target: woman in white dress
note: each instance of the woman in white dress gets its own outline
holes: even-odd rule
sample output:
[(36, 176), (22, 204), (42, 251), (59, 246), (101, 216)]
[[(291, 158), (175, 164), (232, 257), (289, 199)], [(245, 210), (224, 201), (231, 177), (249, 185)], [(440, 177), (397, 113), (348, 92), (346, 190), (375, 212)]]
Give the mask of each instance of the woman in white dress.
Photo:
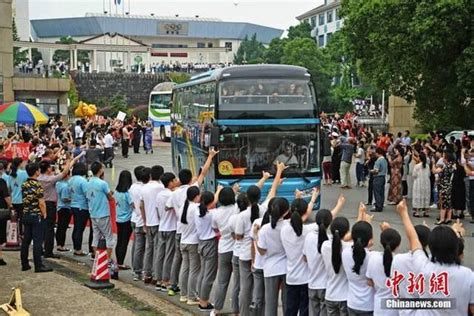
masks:
[(428, 164), (426, 155), (422, 152), (420, 152), (419, 155), (414, 155), (413, 158), (416, 164), (413, 169), (412, 176), (414, 180), (413, 187), (413, 202), (412, 202), (414, 211), (413, 214), (414, 217), (429, 217), (427, 211), (430, 206), (430, 169)]

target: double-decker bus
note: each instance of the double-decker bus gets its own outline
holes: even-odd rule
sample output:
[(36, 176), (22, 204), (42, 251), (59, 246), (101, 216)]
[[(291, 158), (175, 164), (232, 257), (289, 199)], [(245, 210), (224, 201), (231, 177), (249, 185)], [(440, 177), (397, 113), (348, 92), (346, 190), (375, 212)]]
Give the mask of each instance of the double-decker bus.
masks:
[(148, 114), (149, 120), (154, 128), (154, 132), (159, 134), (158, 135), (162, 141), (167, 141), (171, 138), (170, 119), (170, 105), (172, 94), (172, 89), (176, 84), (172, 82), (164, 82), (159, 84), (154, 87), (150, 94), (149, 101)]
[[(255, 184), (265, 171), (274, 172), (276, 161), (282, 162), (290, 167), (284, 171), (284, 180), (278, 191), (278, 195), (293, 201), (295, 189), (303, 190), (303, 196), (309, 198), (313, 188), (320, 185), (321, 176), (319, 142), (319, 128), (318, 109), (311, 77), (306, 68), (284, 65), (246, 65), (219, 69), (193, 77), (189, 82), (175, 86), (173, 90), (172, 123), (172, 159), (175, 172), (187, 167), (197, 176), (200, 167), (206, 160), (209, 148), (215, 146), (219, 151), (213, 166), (207, 176), (204, 185), (206, 190), (214, 190), (217, 185), (231, 186), (237, 182), (243, 191), (250, 185)], [(261, 190), (264, 198), (272, 183), (270, 178)]]

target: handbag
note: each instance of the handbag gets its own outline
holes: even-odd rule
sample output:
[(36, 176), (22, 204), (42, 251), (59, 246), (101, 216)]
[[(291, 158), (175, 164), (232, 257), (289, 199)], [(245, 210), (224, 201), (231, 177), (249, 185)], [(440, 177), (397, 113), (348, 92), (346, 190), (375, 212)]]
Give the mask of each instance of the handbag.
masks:
[(11, 211), (8, 209), (1, 209), (0, 207), (0, 220), (9, 220), (11, 216)]

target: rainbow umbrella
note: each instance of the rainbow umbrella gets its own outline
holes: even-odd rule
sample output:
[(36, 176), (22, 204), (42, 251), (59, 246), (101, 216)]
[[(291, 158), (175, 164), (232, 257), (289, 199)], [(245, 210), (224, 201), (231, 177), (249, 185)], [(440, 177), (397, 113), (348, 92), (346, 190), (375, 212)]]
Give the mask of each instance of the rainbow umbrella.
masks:
[(49, 119), (47, 115), (42, 111), (35, 106), (27, 103), (21, 102), (16, 101), (0, 105), (0, 121), (6, 123), (14, 123), (34, 125), (35, 124), (46, 124)]

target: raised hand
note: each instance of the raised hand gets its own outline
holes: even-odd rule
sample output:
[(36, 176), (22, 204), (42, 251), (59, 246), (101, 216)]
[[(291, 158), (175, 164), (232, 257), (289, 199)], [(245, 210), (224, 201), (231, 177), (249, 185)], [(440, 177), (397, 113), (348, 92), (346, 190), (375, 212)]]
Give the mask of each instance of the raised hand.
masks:
[(396, 208), (396, 209), (400, 216), (405, 215), (403, 214), (408, 214), (408, 210), (407, 206), (406, 201), (404, 198), (403, 200), (399, 202)]
[(303, 195), (303, 194), (300, 190), (296, 189), (295, 192), (295, 199), (301, 199)]
[(312, 192), (311, 202), (315, 203), (317, 199), (320, 194), (320, 187), (315, 187)]
[(383, 231), (389, 228), (391, 228), (390, 224), (386, 222), (382, 222), (380, 225), (381, 232), (382, 231)]
[(232, 187), (232, 188), (234, 192), (234, 193), (238, 193), (240, 190), (240, 185), (237, 183), (235, 183)]
[(262, 178), (268, 179), (272, 176), (269, 172), (263, 171), (262, 172)]
[[(345, 204), (346, 200), (345, 196), (341, 193), (338, 198), (338, 199), (337, 203), (340, 204)], [(365, 205), (364, 206), (365, 208)]]
[(219, 152), (220, 151), (217, 151), (213, 148), (215, 147), (211, 148), (209, 152), (209, 156), (212, 158), (216, 156)]
[(457, 221), (450, 227), (456, 232), (457, 236), (461, 238), (465, 236), (465, 229), (460, 221), (460, 219), (455, 220)]

